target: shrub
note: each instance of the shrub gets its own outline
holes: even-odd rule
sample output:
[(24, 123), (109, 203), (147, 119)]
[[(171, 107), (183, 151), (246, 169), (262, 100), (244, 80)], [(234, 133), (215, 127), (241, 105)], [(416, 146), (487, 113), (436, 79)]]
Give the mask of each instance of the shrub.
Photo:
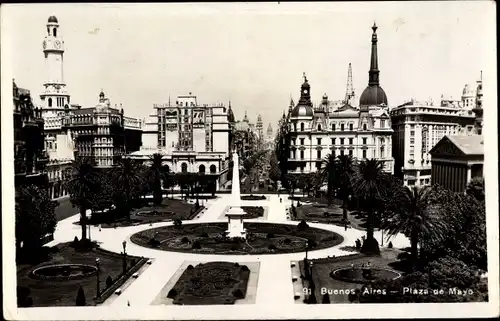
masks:
[(389, 248), (393, 248), (393, 246), (392, 242), (389, 242), (388, 247)]
[(328, 294), (329, 293), (325, 293), (323, 296), (322, 300), (322, 304), (330, 304), (331, 302), (330, 303), (330, 298)]
[(274, 244), (270, 244), (268, 247), (269, 250), (276, 250), (276, 246)]
[(77, 293), (76, 302), (76, 306), (86, 306), (86, 301), (84, 291), (82, 287), (80, 286)]
[(266, 238), (271, 239), (269, 238), (273, 238), (276, 236), (272, 233), (268, 233), (266, 237)]
[(73, 240), (73, 245), (76, 246), (78, 244), (79, 240), (77, 236), (75, 236)]
[(158, 247), (160, 244), (160, 242), (154, 238), (151, 238), (148, 243), (148, 245), (155, 247)]
[(194, 241), (192, 244), (192, 249), (201, 249), (201, 243), (200, 245), (199, 241)]
[(178, 293), (176, 292), (178, 291), (173, 288), (168, 292), (167, 297), (168, 298), (175, 298), (175, 295), (176, 297)]
[(203, 232), (201, 235), (201, 237), (206, 238), (208, 237), (208, 233), (207, 232)]
[(398, 260), (406, 260), (410, 259), (410, 255), (411, 256), (408, 252), (402, 252), (398, 254), (397, 257)]
[(108, 287), (108, 288), (112, 286), (113, 284), (113, 280), (111, 276), (108, 276), (106, 279), (105, 284), (106, 282), (106, 287)]
[(235, 262), (237, 263), (234, 263), (234, 267), (239, 267), (239, 263)]
[(235, 289), (237, 290), (233, 291), (233, 295), (237, 298), (244, 298), (244, 294), (241, 289)]
[(191, 265), (188, 265), (187, 270), (191, 270), (194, 269), (193, 265), (189, 264)]
[(326, 210), (324, 213), (325, 218), (326, 217), (330, 216), (329, 215), (329, 214)]
[(288, 238), (284, 239), (283, 243), (286, 244), (290, 244), (291, 242), (292, 241)]
[(249, 270), (248, 266), (244, 265), (242, 265), (241, 268), (242, 271), (249, 271)]
[(297, 225), (297, 229), (300, 230), (304, 230), (308, 228), (309, 226), (304, 220), (300, 220), (302, 221)]
[(187, 237), (183, 237), (181, 240), (182, 243), (188, 243), (189, 242), (189, 238)]
[[(179, 218), (178, 218), (174, 220), (174, 226), (177, 228), (181, 228), (182, 226), (182, 220)], [(192, 212), (191, 213), (192, 215)]]

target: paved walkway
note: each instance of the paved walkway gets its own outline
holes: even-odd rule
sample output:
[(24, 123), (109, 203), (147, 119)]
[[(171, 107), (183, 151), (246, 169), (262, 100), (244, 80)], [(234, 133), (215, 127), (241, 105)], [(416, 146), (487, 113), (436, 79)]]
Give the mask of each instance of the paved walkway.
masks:
[[(268, 255), (215, 255), (180, 253), (164, 251), (142, 247), (130, 242), (130, 236), (137, 232), (156, 227), (172, 225), (172, 222), (161, 222), (156, 224), (116, 228), (109, 228), (99, 231), (97, 227), (91, 226), (91, 240), (97, 240), (103, 249), (120, 253), (122, 249), (122, 241), (127, 240), (127, 253), (131, 255), (153, 258), (154, 262), (116, 298), (111, 303), (111, 307), (126, 307), (128, 302), (134, 306), (145, 306), (150, 305), (160, 291), (185, 260), (204, 262), (211, 261), (222, 261), (243, 262), (260, 261), (260, 267), (256, 301), (257, 305), (277, 304), (282, 305), (295, 305), (293, 297), (293, 287), (290, 264), (291, 260), (300, 260), (304, 258), (304, 253), (295, 253)], [(363, 230), (349, 229), (345, 232), (343, 227), (335, 225), (308, 223), (311, 227), (315, 227), (336, 232), (344, 237), (344, 242), (334, 247), (309, 252), (309, 258), (316, 258), (353, 254), (339, 249), (345, 246), (354, 246), (355, 240), (366, 234)], [(267, 195), (269, 199), (260, 201), (242, 201), (242, 205), (249, 206), (268, 206), (268, 219), (259, 218), (251, 221), (265, 221), (271, 223), (280, 223), (296, 225), (298, 223), (286, 220), (286, 208), (291, 205), (287, 195), (280, 195), (283, 203), (280, 203), (278, 195)], [(223, 194), (218, 198), (207, 202), (207, 209), (191, 223), (226, 221), (221, 217), (221, 213), (228, 205), (229, 194)], [(81, 231), (80, 226), (72, 223), (79, 219), (77, 214), (59, 222), (54, 235), (54, 240), (47, 245), (71, 241), (75, 236), (80, 237)], [(409, 241), (403, 235), (390, 239), (396, 248), (409, 246)], [(375, 237), (380, 241), (380, 232), (375, 231)], [(185, 221), (186, 226), (192, 222)]]

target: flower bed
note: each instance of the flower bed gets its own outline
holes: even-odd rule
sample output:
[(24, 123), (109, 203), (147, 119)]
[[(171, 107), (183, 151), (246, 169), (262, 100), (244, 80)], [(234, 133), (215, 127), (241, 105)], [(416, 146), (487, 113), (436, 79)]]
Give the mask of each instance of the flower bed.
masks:
[(266, 196), (262, 195), (244, 195), (239, 198), (242, 200), (266, 200)]

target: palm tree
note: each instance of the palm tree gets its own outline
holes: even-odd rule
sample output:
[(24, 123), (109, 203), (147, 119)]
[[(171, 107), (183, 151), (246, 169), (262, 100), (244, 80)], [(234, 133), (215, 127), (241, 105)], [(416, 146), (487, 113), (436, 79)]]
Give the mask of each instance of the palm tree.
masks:
[(144, 181), (142, 173), (142, 166), (134, 160), (127, 158), (123, 158), (118, 161), (117, 166), (113, 168), (112, 177), (116, 187), (115, 194), (115, 206), (125, 213), (128, 219), (130, 218), (130, 211), (132, 207), (131, 204), (132, 200), (138, 196), (142, 185)]
[(377, 240), (374, 237), (374, 220), (375, 212), (380, 210), (385, 191), (389, 188), (390, 180), (390, 176), (383, 171), (384, 162), (374, 159), (367, 159), (369, 160), (364, 160), (357, 164), (356, 169), (353, 174), (352, 184), (354, 193), (362, 205), (362, 209), (367, 213), (367, 237), (363, 244), (361, 251), (366, 254), (379, 254), (380, 252)]
[(146, 177), (148, 181), (152, 183), (153, 191), (153, 199), (155, 205), (160, 205), (163, 199), (162, 196), (162, 180), (165, 180), (163, 161), (163, 155), (159, 153), (155, 153), (150, 156), (151, 165), (149, 167), (146, 171)]
[(412, 188), (406, 187), (399, 187), (393, 195), (391, 202), (392, 210), (389, 211), (389, 219), (385, 222), (384, 227), (390, 237), (397, 235), (398, 233), (402, 233), (410, 238), (411, 250), (411, 256), (414, 268), (418, 260), (418, 245), (423, 238), (432, 242), (439, 242), (443, 237), (443, 233), (446, 229), (447, 225), (445, 220), (439, 214), (438, 208), (439, 203), (435, 193), (435, 189), (429, 186), (421, 188), (416, 187)]
[(96, 169), (94, 166), (94, 161), (88, 157), (79, 157), (71, 164), (71, 174), (68, 181), (65, 184), (70, 196), (70, 201), (72, 205), (79, 208), (80, 212), (80, 221), (82, 234), (81, 239), (86, 240), (87, 239), (86, 232), (86, 222), (87, 220), (86, 211), (92, 207), (92, 200), (95, 199), (95, 193), (98, 193), (99, 189), (99, 181)]
[(336, 172), (336, 159), (335, 155), (331, 153), (327, 156), (325, 158), (322, 163), (322, 169), (321, 174), (323, 177), (323, 179), (327, 181), (327, 194), (328, 206), (330, 206), (332, 202), (333, 196), (333, 192), (335, 184)]
[(351, 179), (353, 175), (354, 171), (354, 160), (352, 155), (339, 155), (334, 165), (337, 179), (337, 184), (339, 188), (339, 196), (342, 201), (343, 217), (345, 222), (347, 220), (347, 205), (351, 191)]

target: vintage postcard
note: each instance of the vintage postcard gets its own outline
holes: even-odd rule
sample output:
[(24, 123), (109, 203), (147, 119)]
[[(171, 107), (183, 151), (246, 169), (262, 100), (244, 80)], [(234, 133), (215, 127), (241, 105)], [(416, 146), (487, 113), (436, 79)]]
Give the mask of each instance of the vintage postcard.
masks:
[(495, 2), (489, 1), (437, 1), (433, 2), (324, 2), (100, 4), (13, 4), (1, 6), (3, 311), (7, 320), (177, 320), (497, 317), (499, 313), (497, 95), (496, 30)]

